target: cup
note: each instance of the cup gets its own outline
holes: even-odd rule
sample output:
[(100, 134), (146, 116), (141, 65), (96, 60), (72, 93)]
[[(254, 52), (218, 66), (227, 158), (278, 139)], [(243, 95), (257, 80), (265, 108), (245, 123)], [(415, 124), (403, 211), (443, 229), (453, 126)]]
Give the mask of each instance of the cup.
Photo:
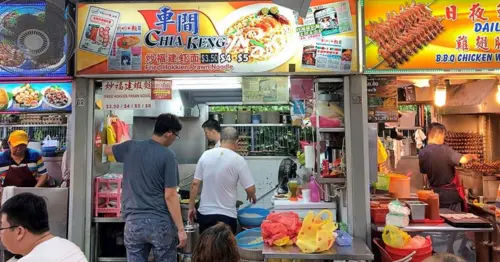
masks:
[(479, 203), (484, 203), (484, 196), (479, 196)]
[(310, 202), (310, 189), (302, 189), (302, 194), (303, 202)]

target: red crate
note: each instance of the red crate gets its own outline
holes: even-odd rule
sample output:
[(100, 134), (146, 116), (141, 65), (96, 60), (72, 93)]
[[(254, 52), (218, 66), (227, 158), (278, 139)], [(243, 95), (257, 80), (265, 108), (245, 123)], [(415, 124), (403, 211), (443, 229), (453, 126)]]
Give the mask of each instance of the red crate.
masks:
[[(121, 204), (122, 182), (122, 178), (117, 178), (109, 179), (100, 177), (96, 177), (94, 186), (95, 186), (94, 192), (95, 196), (94, 201), (94, 216), (120, 217), (121, 213)], [(109, 206), (111, 202), (115, 202), (116, 205), (112, 207)]]
[(370, 210), (371, 216), (371, 218), (374, 223), (381, 224), (385, 224), (386, 216), (389, 212), (389, 210), (388, 208), (384, 208), (376, 207), (377, 208), (372, 207)]

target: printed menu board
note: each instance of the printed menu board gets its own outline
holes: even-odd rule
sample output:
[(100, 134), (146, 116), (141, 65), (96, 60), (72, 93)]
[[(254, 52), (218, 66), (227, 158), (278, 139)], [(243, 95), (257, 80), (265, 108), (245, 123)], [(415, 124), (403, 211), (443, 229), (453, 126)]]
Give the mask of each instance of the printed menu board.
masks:
[(375, 71), (414, 70), (436, 69), (447, 70), (464, 70), (499, 69), (500, 59), (500, 0), (480, 0), (476, 1), (462, 0), (417, 1), (389, 0), (384, 0), (382, 5), (380, 0), (364, 0), (366, 47), (365, 69)]
[(76, 67), (77, 75), (135, 74), (182, 73), (231, 73), (346, 72), (357, 71), (356, 40), (356, 2), (352, 0), (313, 0), (306, 17), (299, 17), (298, 13), (268, 1), (216, 2), (186, 3), (173, 2), (159, 3), (135, 3), (119, 4), (115, 3), (97, 4), (82, 3), (78, 5)]
[(27, 82), (5, 83), (1, 82), (0, 85), (0, 113), (17, 112), (51, 112), (58, 111), (71, 112), (71, 104), (72, 82)]
[(289, 104), (289, 77), (244, 77), (242, 84), (242, 102), (245, 104)]
[(398, 122), (397, 86), (395, 77), (381, 77), (376, 76), (372, 77), (369, 77), (367, 82), (368, 102), (368, 118), (369, 122)]

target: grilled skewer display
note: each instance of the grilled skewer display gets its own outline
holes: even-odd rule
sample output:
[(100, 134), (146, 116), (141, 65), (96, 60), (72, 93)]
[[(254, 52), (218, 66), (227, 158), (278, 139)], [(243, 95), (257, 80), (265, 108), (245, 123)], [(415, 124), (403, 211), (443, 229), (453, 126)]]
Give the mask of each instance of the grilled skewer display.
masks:
[(430, 9), (424, 4), (419, 4), (413, 3), (411, 6), (401, 7), (400, 13), (392, 12), (386, 14), (386, 20), (379, 18), (378, 22), (371, 21), (369, 26), (366, 30), (367, 36), (377, 43), (379, 55), (385, 60), (390, 67), (396, 68), (398, 64), (402, 64), (407, 61), (421, 49), (438, 36), (444, 29), (439, 18), (433, 17)]
[(475, 154), (479, 155), (479, 160), (482, 161), (484, 160), (484, 139), (482, 135), (476, 133), (454, 132), (446, 132), (445, 143), (454, 149), (462, 154)]

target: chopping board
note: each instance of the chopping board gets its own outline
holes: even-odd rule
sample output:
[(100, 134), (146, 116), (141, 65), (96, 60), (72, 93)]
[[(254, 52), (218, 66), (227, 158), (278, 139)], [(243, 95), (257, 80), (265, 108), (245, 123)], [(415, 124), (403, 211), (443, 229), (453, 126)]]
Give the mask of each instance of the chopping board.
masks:
[[(472, 228), (488, 228), (492, 227), (488, 220), (485, 219), (480, 217), (472, 218), (464, 218), (460, 219), (447, 217), (442, 216), (445, 221), (449, 224), (455, 227)], [(440, 209), (440, 214), (468, 214), (464, 212), (458, 212), (448, 209)]]

